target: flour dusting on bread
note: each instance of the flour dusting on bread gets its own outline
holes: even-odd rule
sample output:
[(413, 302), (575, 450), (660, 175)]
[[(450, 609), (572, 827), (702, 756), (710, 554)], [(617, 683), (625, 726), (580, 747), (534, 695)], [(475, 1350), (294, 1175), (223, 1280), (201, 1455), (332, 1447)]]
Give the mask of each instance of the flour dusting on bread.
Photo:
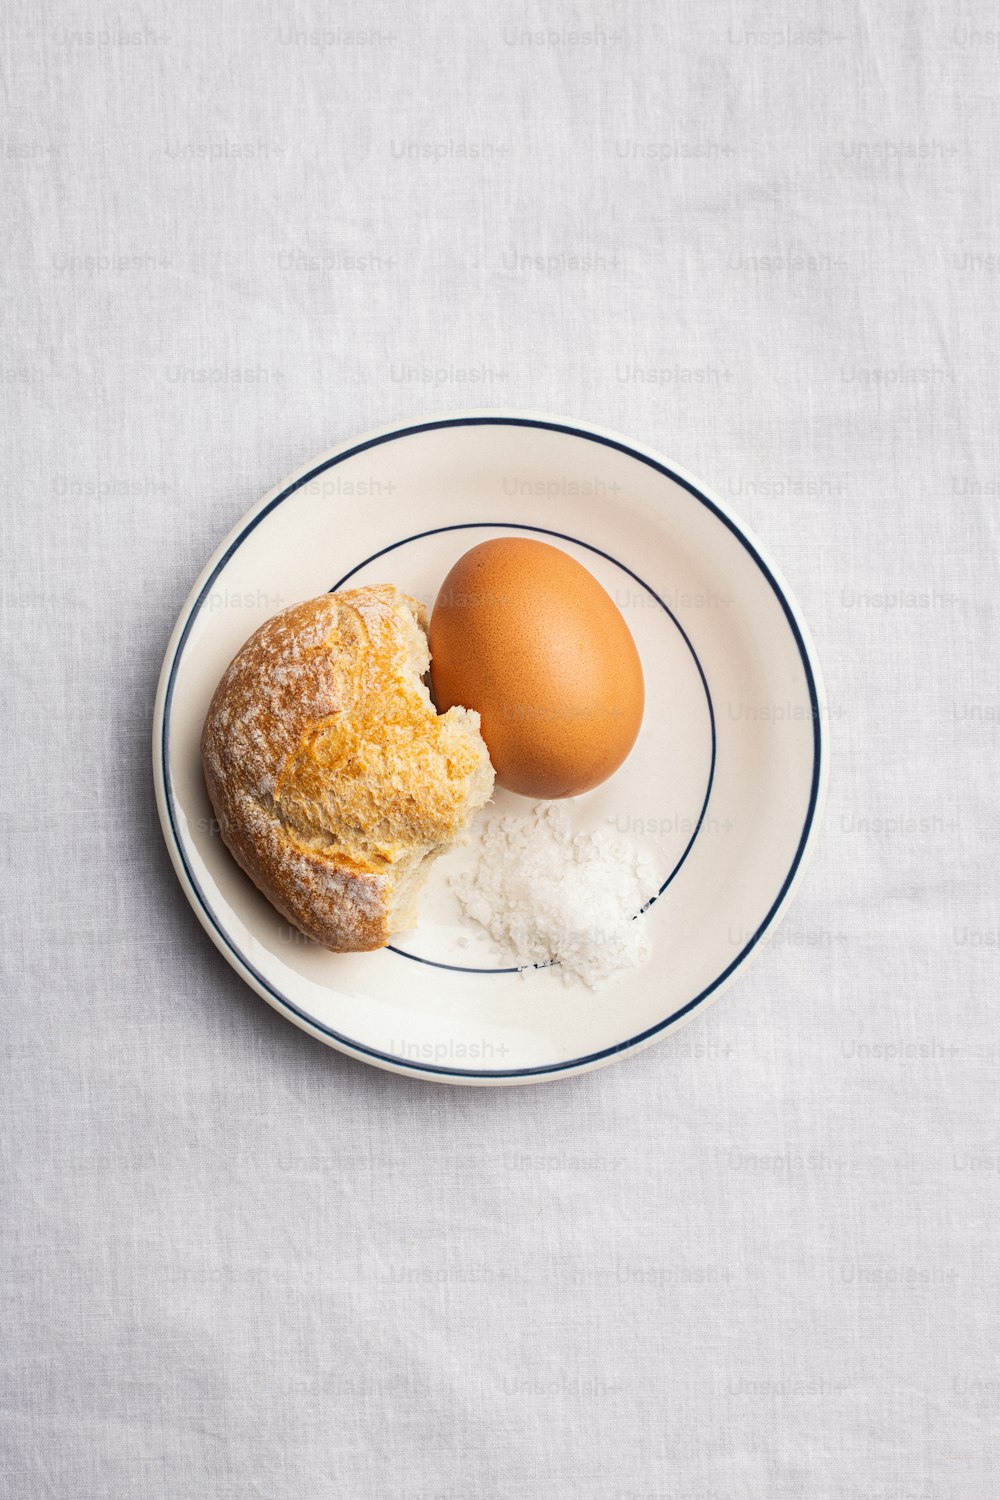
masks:
[(225, 843), (245, 871), (279, 911), (310, 937), (336, 951), (366, 951), (383, 946), (393, 933), (415, 924), (417, 895), (432, 860), (457, 841), (473, 814), (491, 797), (494, 777), (475, 711), (456, 707), (438, 716), (423, 680), (429, 666), (424, 606), (390, 586), (374, 586), (325, 595), (283, 611), (263, 624), (230, 664), (214, 695), (201, 739), (205, 779)]

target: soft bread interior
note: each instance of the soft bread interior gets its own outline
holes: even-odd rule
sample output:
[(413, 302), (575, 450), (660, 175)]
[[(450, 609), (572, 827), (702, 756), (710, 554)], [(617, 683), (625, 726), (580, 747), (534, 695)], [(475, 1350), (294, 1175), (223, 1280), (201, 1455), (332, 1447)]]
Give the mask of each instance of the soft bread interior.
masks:
[[(457, 706), (440, 718), (446, 740), (465, 747), (474, 755), (475, 761), (467, 790), (461, 823), (455, 838), (414, 851), (394, 866), (388, 923), (391, 932), (410, 930), (416, 925), (418, 916), (418, 896), (426, 881), (433, 861), (455, 844), (473, 816), (491, 797), (494, 784), (494, 773), (479, 727), (479, 712)], [(428, 684), (430, 656), (426, 632), (426, 612), (414, 600), (408, 600), (413, 628), (408, 630), (408, 665), (413, 677), (412, 688), (422, 696), (429, 712), (436, 715)]]
[(461, 833), (475, 814), (491, 797), (494, 784), (494, 772), (479, 731), (479, 716), (477, 712), (461, 708), (454, 708), (444, 717), (452, 722), (449, 727), (456, 738), (461, 738), (476, 752), (477, 760), (467, 788), (461, 824), (456, 836), (445, 842), (419, 849), (397, 861), (393, 868), (393, 882), (389, 905), (388, 925), (391, 932), (401, 932), (412, 928), (417, 924), (419, 892), (425, 884), (432, 864), (437, 858), (460, 840)]

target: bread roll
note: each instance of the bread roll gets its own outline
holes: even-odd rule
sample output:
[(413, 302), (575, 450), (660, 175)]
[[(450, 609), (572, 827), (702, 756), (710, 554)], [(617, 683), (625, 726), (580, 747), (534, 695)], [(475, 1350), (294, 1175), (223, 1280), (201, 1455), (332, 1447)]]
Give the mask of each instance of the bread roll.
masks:
[(225, 844), (247, 874), (282, 915), (315, 941), (335, 951), (369, 951), (384, 946), (392, 934), (416, 924), (416, 898), (432, 860), (455, 842), (472, 816), (491, 796), (494, 777), (476, 712), (458, 706), (438, 716), (423, 680), (430, 663), (424, 607), (391, 586), (374, 586), (325, 595), (282, 611), (260, 627), (234, 658), (216, 689), (204, 727), (201, 744), (205, 780)]

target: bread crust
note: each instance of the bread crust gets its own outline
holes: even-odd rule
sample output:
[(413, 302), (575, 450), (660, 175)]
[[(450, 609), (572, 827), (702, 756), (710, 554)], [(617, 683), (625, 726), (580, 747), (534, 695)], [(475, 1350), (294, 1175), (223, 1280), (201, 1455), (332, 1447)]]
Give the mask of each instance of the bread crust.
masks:
[(202, 733), (201, 748), (205, 780), (224, 843), (253, 882), (284, 917), (312, 939), (335, 951), (370, 951), (385, 945), (394, 930), (413, 921), (410, 897), (414, 870), (453, 840), (492, 788), (492, 773), (475, 714), (459, 709), (438, 717), (421, 678), (429, 665), (424, 607), (389, 585), (326, 594), (287, 609), (265, 622), (238, 652), (215, 690)]

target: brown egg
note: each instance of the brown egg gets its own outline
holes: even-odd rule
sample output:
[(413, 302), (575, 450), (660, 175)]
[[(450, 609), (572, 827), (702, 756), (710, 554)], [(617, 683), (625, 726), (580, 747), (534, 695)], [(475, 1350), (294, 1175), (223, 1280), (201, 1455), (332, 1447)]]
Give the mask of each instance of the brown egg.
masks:
[(622, 764), (636, 740), (644, 709), (643, 673), (635, 644), (621, 612), (590, 572), (557, 546), (512, 535), (480, 543), (462, 556), (448, 573), (435, 603), (429, 629), (433, 694), (440, 713), (457, 704), (477, 710), (499, 784), (529, 797), (558, 798), (577, 795), (599, 785)]

